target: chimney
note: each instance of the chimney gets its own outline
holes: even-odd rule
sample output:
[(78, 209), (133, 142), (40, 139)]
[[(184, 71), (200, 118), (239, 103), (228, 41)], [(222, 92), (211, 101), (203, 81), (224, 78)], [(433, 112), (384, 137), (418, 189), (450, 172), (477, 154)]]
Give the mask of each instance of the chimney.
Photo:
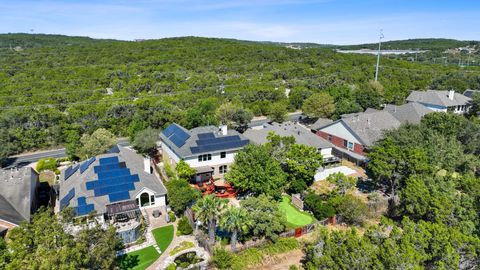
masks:
[(448, 93), (448, 98), (451, 100), (455, 99), (454, 98), (455, 91), (453, 90), (449, 90)]
[(228, 133), (228, 126), (226, 125), (221, 125), (219, 128), (222, 135), (226, 136)]
[(144, 171), (149, 174), (151, 174), (150, 157), (148, 157), (144, 156)]

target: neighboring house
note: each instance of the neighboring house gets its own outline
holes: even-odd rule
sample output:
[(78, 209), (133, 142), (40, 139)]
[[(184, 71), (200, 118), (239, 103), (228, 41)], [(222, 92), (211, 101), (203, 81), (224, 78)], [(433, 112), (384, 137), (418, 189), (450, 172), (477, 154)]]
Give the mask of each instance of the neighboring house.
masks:
[(93, 157), (79, 164), (72, 165), (61, 173), (59, 202), (61, 211), (66, 207), (72, 207), (76, 217), (92, 215), (103, 224), (112, 224), (117, 228), (117, 232), (126, 244), (136, 241), (140, 235), (141, 221), (141, 208), (155, 208), (162, 209), (166, 207), (166, 189), (159, 178), (152, 174), (149, 159), (145, 159), (134, 151), (128, 148), (116, 146), (113, 152)]
[(480, 90), (476, 90), (468, 89), (464, 91), (463, 95), (469, 98), (473, 99), (473, 96), (479, 94), (480, 96)]
[(390, 112), (396, 119), (402, 123), (418, 124), (421, 120), (426, 114), (433, 113), (434, 111), (426, 107), (419, 103), (413, 102), (399, 106), (395, 105), (387, 104), (383, 110)]
[(333, 154), (349, 160), (359, 164), (366, 161), (365, 154), (366, 150), (371, 147), (374, 143), (382, 138), (384, 131), (398, 128), (402, 123), (387, 111), (380, 111), (371, 109), (366, 112), (360, 113), (349, 114), (336, 121), (327, 124), (315, 130), (316, 134), (335, 145)]
[(326, 160), (333, 158), (332, 151), (333, 145), (329, 142), (322, 138), (314, 134), (309, 130), (301, 125), (289, 122), (281, 124), (277, 123), (268, 124), (264, 124), (261, 129), (248, 129), (243, 135), (247, 138), (254, 143), (259, 144), (264, 144), (268, 142), (267, 136), (272, 132), (283, 137), (288, 136), (294, 136), (296, 143), (315, 147), (322, 155), (325, 161)]
[(447, 112), (447, 111), (459, 114), (463, 114), (467, 112), (469, 108), (469, 103), (471, 100), (471, 98), (456, 92), (452, 90), (448, 91), (428, 90), (426, 91), (412, 91), (407, 98), (407, 102), (414, 102), (419, 103), (430, 109), (434, 111), (443, 112)]
[(161, 132), (160, 136), (162, 152), (164, 162), (174, 168), (179, 161), (183, 160), (191, 167), (197, 171), (195, 182), (203, 182), (211, 178), (223, 178), (224, 174), (229, 170), (230, 166), (234, 161), (235, 154), (246, 145), (250, 141), (234, 130), (230, 130), (225, 126), (218, 127), (212, 126), (199, 127), (188, 130), (177, 124), (173, 123)]
[(38, 206), (36, 194), (36, 190), (38, 185), (38, 175), (35, 170), (29, 167), (25, 167), (21, 168), (16, 168), (0, 170), (0, 235), (6, 232), (7, 230), (17, 226), (23, 221), (30, 221), (32, 213), (36, 211)]

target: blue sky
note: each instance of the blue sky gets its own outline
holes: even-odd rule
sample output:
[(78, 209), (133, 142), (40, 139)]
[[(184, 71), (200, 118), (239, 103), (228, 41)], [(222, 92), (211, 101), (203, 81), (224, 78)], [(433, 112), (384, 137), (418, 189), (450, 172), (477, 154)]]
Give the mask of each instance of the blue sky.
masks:
[(110, 0), (104, 1), (82, 0), (67, 0), (61, 1), (45, 0), (0, 0), (0, 33), (15, 32), (30, 32), (73, 35), (130, 40), (144, 38), (156, 38), (191, 35), (196, 36), (233, 38), (249, 40), (263, 40), (289, 42), (312, 42), (328, 44), (354, 44), (378, 41), (379, 30), (383, 29), (386, 40), (428, 37), (437, 37), (476, 40), (480, 40), (480, 1), (476, 0), (415, 0), (366, 0), (362, 1), (346, 0), (244, 0), (238, 1), (214, 0)]

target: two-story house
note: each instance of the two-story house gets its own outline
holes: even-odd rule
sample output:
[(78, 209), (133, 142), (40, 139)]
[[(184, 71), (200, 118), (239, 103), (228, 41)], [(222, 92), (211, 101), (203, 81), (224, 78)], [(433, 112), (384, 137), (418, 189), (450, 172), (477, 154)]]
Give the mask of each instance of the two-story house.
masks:
[(462, 94), (456, 92), (452, 90), (448, 91), (428, 90), (426, 91), (412, 91), (406, 100), (409, 102), (414, 102), (419, 103), (430, 109), (434, 111), (441, 112), (452, 112), (458, 114), (463, 114), (468, 112), (471, 100), (472, 99)]
[(246, 145), (249, 143), (249, 140), (234, 130), (230, 130), (225, 126), (218, 127), (212, 126), (199, 127), (188, 130), (177, 124), (173, 123), (160, 133), (161, 147), (164, 162), (173, 167), (182, 159), (191, 167), (197, 171), (195, 182), (202, 182), (212, 178), (223, 178), (224, 174), (228, 171), (230, 166), (234, 161), (235, 154)]

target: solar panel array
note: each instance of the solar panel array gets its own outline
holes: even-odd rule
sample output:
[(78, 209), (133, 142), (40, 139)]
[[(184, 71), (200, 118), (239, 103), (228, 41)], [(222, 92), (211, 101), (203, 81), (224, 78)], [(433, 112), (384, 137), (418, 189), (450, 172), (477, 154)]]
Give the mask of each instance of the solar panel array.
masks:
[(90, 165), (96, 160), (96, 157), (93, 157), (89, 159), (88, 160), (83, 162), (80, 166), (80, 173), (82, 173), (86, 170), (87, 170)]
[(171, 124), (171, 125), (166, 128), (166, 129), (161, 132), (174, 143), (179, 148), (183, 146), (188, 138), (190, 138), (190, 134), (189, 134), (182, 129), (176, 124)]
[(224, 136), (220, 137), (215, 137), (213, 133), (203, 133), (198, 135), (199, 139), (195, 141), (197, 145), (190, 148), (191, 152), (194, 154), (214, 151), (230, 149), (239, 148), (245, 146), (250, 142), (247, 140), (242, 140), (239, 135)]
[(79, 165), (75, 165), (77, 166), (71, 166), (66, 169), (65, 174), (64, 180), (66, 180), (72, 175), (79, 169)]
[(94, 211), (94, 205), (92, 204), (86, 204), (86, 198), (82, 196), (77, 199), (78, 205), (79, 206), (75, 207), (75, 212), (77, 216), (81, 216), (86, 215), (93, 211)]
[(98, 180), (90, 181), (85, 182), (87, 190), (93, 190), (95, 196), (109, 196), (110, 202), (120, 201), (130, 199), (129, 191), (136, 189), (134, 183), (140, 181), (139, 176), (136, 174), (132, 175), (129, 169), (126, 167), (124, 162), (120, 162), (117, 157), (99, 158), (99, 165), (94, 167), (94, 172), (98, 175)]
[(72, 188), (65, 196), (65, 197), (60, 200), (60, 209), (62, 209), (68, 206), (70, 202), (70, 201), (75, 195), (75, 188)]

